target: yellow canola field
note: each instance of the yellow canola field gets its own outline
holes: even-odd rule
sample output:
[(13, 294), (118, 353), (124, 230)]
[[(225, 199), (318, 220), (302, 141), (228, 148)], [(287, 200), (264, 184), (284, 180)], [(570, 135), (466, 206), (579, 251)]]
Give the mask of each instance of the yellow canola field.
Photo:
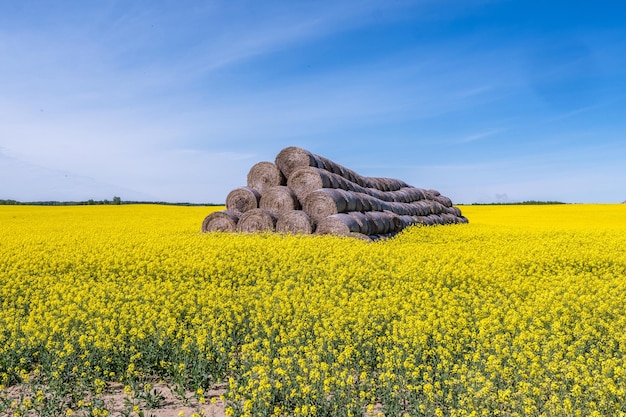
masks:
[[(135, 404), (150, 409), (150, 383), (162, 380), (178, 391), (191, 390), (203, 401), (202, 393), (221, 382), (226, 383), (227, 416), (269, 416), (625, 416), (626, 411), (626, 205), (461, 206), (470, 224), (410, 228), (391, 240), (370, 243), (339, 237), (221, 234), (199, 234), (202, 218), (221, 207), (181, 207), (150, 205), (56, 207), (0, 206), (0, 415), (77, 415), (106, 416), (109, 412), (98, 397), (113, 382), (122, 382), (128, 392), (142, 392)], [(15, 398), (12, 388), (30, 384), (30, 394)], [(137, 405), (124, 415), (141, 415)]]

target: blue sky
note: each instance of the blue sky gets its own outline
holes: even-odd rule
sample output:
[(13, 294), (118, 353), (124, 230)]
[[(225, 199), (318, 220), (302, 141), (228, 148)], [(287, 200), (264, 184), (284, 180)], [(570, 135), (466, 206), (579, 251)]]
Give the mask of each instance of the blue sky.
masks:
[(557, 1), (407, 1), (401, 0), (325, 1), (63, 1), (0, 2), (0, 198), (20, 201), (111, 199), (206, 203), (223, 203), (229, 190), (245, 184), (248, 171), (257, 161), (272, 161), (283, 147), (300, 146), (368, 176), (397, 177), (417, 187), (437, 189), (457, 203), (551, 200), (584, 203), (624, 202), (626, 196), (626, 6), (620, 1), (571, 2)]

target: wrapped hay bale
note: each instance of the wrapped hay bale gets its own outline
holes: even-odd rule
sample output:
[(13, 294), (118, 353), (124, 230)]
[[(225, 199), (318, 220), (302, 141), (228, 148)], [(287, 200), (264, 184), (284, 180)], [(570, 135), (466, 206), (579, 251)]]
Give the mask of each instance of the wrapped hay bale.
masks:
[(346, 168), (326, 158), (320, 156), (298, 147), (287, 147), (280, 151), (276, 158), (275, 163), (282, 173), (287, 178), (298, 168), (309, 166), (316, 167), (338, 174), (345, 178), (362, 185), (358, 180), (360, 176), (353, 171)]
[(404, 187), (396, 191), (392, 192), (394, 199), (391, 201), (406, 203), (411, 203), (425, 199), (424, 193), (422, 189), (414, 187)]
[(286, 184), (286, 180), (284, 176), (274, 163), (266, 161), (262, 161), (252, 166), (247, 175), (247, 186), (252, 188), (258, 191), (262, 194), (269, 188)]
[(422, 216), (416, 215), (400, 215), (402, 216), (398, 216), (399, 222), (400, 220), (401, 225), (400, 229), (403, 229), (412, 225), (424, 224), (423, 223), (423, 221)]
[(318, 221), (324, 217), (333, 214), (345, 212), (359, 211), (366, 212), (379, 212), (386, 211), (391, 212), (397, 215), (420, 215), (437, 214), (445, 211), (445, 207), (437, 202), (429, 200), (422, 200), (411, 203), (390, 202), (381, 200), (371, 195), (339, 189), (321, 188), (308, 194), (303, 203), (303, 209), (314, 221)]
[(226, 205), (227, 209), (235, 213), (240, 214), (244, 213), (250, 210), (258, 208), (259, 200), (260, 202), (261, 195), (257, 190), (251, 187), (244, 186), (233, 189), (227, 196), (226, 201)]
[[(331, 234), (345, 236), (356, 234), (368, 235), (370, 239), (376, 240), (382, 238), (387, 238), (395, 235), (401, 231), (406, 226), (420, 223), (415, 218), (410, 216), (403, 219), (393, 213), (387, 212), (350, 212), (333, 214), (320, 220), (317, 227), (316, 233), (321, 234)], [(434, 224), (436, 219), (429, 219), (430, 223)]]
[(321, 188), (337, 188), (345, 190), (369, 195), (384, 201), (397, 201), (400, 197), (404, 202), (408, 202), (424, 198), (422, 193), (417, 194), (407, 190), (414, 187), (406, 187), (396, 191), (384, 191), (374, 188), (370, 188), (364, 187), (338, 174), (316, 167), (309, 167), (298, 168), (292, 172), (287, 181), (287, 185), (294, 191), (300, 201), (304, 201), (307, 195), (311, 192)]
[(261, 196), (259, 207), (273, 212), (277, 216), (281, 213), (286, 211), (297, 210), (301, 207), (296, 196), (290, 188), (286, 186), (275, 186), (267, 189)]
[(398, 179), (379, 177), (361, 177), (362, 179), (363, 186), (376, 189), (387, 192), (392, 191), (396, 191), (404, 187), (410, 186), (403, 181)]
[(347, 236), (346, 234), (347, 237), (358, 239), (367, 242), (372, 242), (374, 239), (371, 237), (365, 234), (359, 233), (350, 232)]
[(433, 225), (437, 224), (441, 225), (445, 224), (445, 222), (441, 217), (439, 214), (432, 214), (426, 217), (430, 218)]
[(303, 209), (316, 223), (323, 218), (333, 214), (357, 211), (381, 211), (385, 209), (386, 203), (376, 198), (366, 194), (348, 191), (341, 189), (322, 188), (314, 191), (308, 194), (303, 203)]
[(457, 207), (452, 206), (450, 207), (446, 207), (446, 212), (455, 216), (460, 217), (461, 215), (461, 210)]
[(429, 200), (421, 200), (419, 201), (415, 202), (412, 204), (416, 209), (417, 211), (417, 215), (424, 216), (428, 216), (426, 215), (432, 214), (432, 210), (433, 206), (431, 205)]
[(445, 207), (452, 207), (452, 202), (450, 198), (440, 195), (431, 198), (432, 201), (436, 201), (437, 202)]
[(314, 154), (306, 150), (296, 147), (288, 147), (280, 151), (275, 160), (276, 165), (287, 179), (298, 168), (309, 166), (320, 168), (340, 176), (363, 187), (377, 189), (383, 191), (393, 191), (409, 186), (405, 182), (397, 179), (372, 177), (368, 177), (362, 176), (351, 170), (326, 158)]
[(256, 232), (271, 232), (275, 231), (277, 218), (273, 213), (267, 210), (259, 208), (249, 210), (242, 214), (237, 225), (237, 232), (244, 232), (253, 233)]
[(276, 231), (281, 233), (300, 234), (310, 234), (314, 232), (315, 226), (310, 217), (302, 210), (291, 210), (280, 213), (276, 223)]
[(365, 212), (365, 216), (366, 216), (371, 220), (371, 224), (375, 225), (375, 230), (370, 230), (371, 234), (379, 235), (383, 235), (392, 233), (396, 233), (400, 230), (398, 226), (399, 226), (395, 218), (396, 217), (393, 213), (381, 211), (371, 211), (369, 212)]
[(239, 222), (239, 216), (235, 213), (229, 210), (224, 210), (220, 211), (214, 212), (205, 217), (202, 224), (202, 232), (232, 232), (236, 231), (238, 220)]
[(336, 213), (328, 216), (320, 220), (317, 226), (316, 233), (321, 234), (331, 234), (335, 235), (346, 236), (352, 233), (358, 233), (363, 234), (358, 222), (349, 213)]
[(372, 225), (371, 219), (364, 214), (366, 213), (359, 211), (353, 211), (347, 213), (356, 221), (359, 226), (360, 233), (367, 235), (374, 234), (376, 230)]
[(457, 216), (453, 214), (447, 213), (449, 212), (445, 212), (438, 215), (441, 217), (445, 224), (453, 224), (458, 222), (457, 220)]

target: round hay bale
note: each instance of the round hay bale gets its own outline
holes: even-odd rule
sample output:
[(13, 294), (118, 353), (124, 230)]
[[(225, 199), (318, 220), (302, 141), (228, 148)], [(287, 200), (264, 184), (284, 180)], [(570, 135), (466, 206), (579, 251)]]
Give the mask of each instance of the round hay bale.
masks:
[(342, 166), (338, 166), (335, 172), (335, 173), (360, 186), (364, 186), (365, 182), (364, 183), (363, 177), (354, 171)]
[(394, 232), (392, 233), (383, 234), (375, 235), (371, 235), (370, 238), (372, 238), (372, 241), (377, 241), (389, 239), (397, 235), (399, 233)]
[(306, 197), (302, 205), (305, 212), (310, 216), (313, 221), (317, 223), (322, 219), (333, 214), (342, 213), (347, 211), (348, 201), (347, 202), (349, 192), (340, 189), (322, 188), (309, 193)]
[(398, 202), (387, 202), (383, 211), (388, 211), (396, 214), (397, 215), (409, 215), (414, 214), (418, 210), (410, 204)]
[(335, 235), (346, 236), (352, 233), (361, 233), (361, 230), (356, 220), (350, 215), (346, 213), (336, 213), (328, 216), (320, 220), (317, 225), (316, 233), (321, 234), (331, 234)]
[(403, 225), (403, 229), (404, 228), (414, 225), (423, 225), (424, 223), (422, 216), (416, 215), (412, 215), (408, 216), (402, 216)]
[(331, 185), (333, 185), (328, 172), (316, 167), (307, 166), (299, 168), (292, 172), (287, 181), (287, 185), (294, 193), (297, 196), (298, 200), (302, 202), (310, 192), (314, 191), (321, 188), (338, 188)]
[(226, 199), (226, 205), (227, 209), (235, 213), (240, 214), (244, 213), (250, 210), (258, 208), (259, 200), (260, 202), (261, 195), (257, 190), (251, 187), (244, 186), (233, 189), (228, 195)]
[(313, 155), (317, 162), (317, 167), (324, 170), (331, 172), (334, 170), (335, 166), (334, 162), (326, 158), (317, 155)]
[(310, 166), (318, 167), (318, 162), (317, 157), (308, 151), (298, 147), (288, 147), (281, 150), (276, 157), (275, 164), (285, 177), (288, 179), (292, 173), (298, 168)]
[(406, 227), (413, 225), (427, 225), (426, 220), (425, 222), (425, 217), (420, 215), (416, 215), (418, 216), (409, 216), (412, 218), (410, 224), (409, 223)]
[(356, 221), (359, 227), (360, 233), (367, 235), (372, 234), (373, 227), (370, 227), (370, 220), (363, 212), (357, 211), (352, 211), (347, 213)]
[(359, 195), (360, 193), (353, 192), (347, 191), (346, 194), (346, 200), (347, 204), (346, 211), (361, 211), (363, 205), (363, 201), (361, 197)]
[(349, 232), (346, 236), (351, 238), (355, 238), (366, 242), (372, 242), (373, 240), (371, 237), (365, 234), (361, 233)]
[(259, 208), (265, 209), (271, 211), (277, 216), (282, 212), (299, 209), (300, 205), (296, 196), (292, 190), (287, 186), (275, 186), (267, 189), (262, 195), (259, 204)]
[(210, 232), (232, 232), (236, 231), (237, 224), (239, 220), (239, 216), (235, 213), (229, 210), (224, 210), (220, 211), (214, 212), (205, 217), (203, 221), (201, 229), (203, 233)]
[[(369, 177), (365, 177), (347, 168), (328, 159), (312, 153), (304, 149), (297, 147), (287, 147), (280, 151), (275, 160), (275, 164), (285, 177), (288, 180), (292, 173), (299, 168), (306, 167), (314, 167), (339, 176), (356, 185), (384, 192), (390, 192), (398, 190), (404, 187), (410, 186), (400, 179)], [(393, 201), (392, 196), (388, 196), (383, 200)], [(349, 190), (361, 192), (361, 190), (353, 189)], [(339, 188), (346, 188), (340, 183)], [(332, 181), (338, 178), (331, 178)]]
[(406, 197), (408, 199), (404, 202), (410, 203), (418, 201), (425, 199), (425, 194), (424, 196), (423, 190), (420, 189), (415, 187), (405, 187), (401, 189), (401, 190)]
[(360, 194), (360, 197), (363, 203), (363, 211), (382, 211), (389, 208), (388, 202), (379, 199), (373, 196), (365, 194)]
[(447, 213), (457, 216), (457, 217), (462, 215), (461, 210), (457, 207), (452, 206), (446, 208)]
[(431, 200), (431, 203), (434, 208), (434, 213), (437, 214), (445, 213), (447, 211), (447, 207), (438, 201), (434, 200)]
[(439, 214), (440, 217), (444, 223), (445, 224), (452, 224), (457, 222), (456, 220), (456, 216), (448, 213), (446, 212)]
[(275, 231), (277, 218), (273, 213), (265, 209), (257, 208), (245, 212), (241, 216), (237, 225), (237, 232), (244, 232), (253, 233), (256, 232), (271, 232)]
[(386, 192), (391, 192), (396, 191), (404, 187), (410, 187), (404, 181), (397, 179), (382, 177), (364, 177), (364, 183), (367, 185), (365, 186), (376, 189)]
[(407, 203), (411, 202), (410, 194), (404, 189), (401, 189), (390, 193), (389, 194), (392, 200), (392, 202)]
[(311, 234), (314, 232), (315, 226), (310, 217), (302, 210), (291, 210), (280, 213), (276, 223), (276, 231), (280, 233), (297, 234)]
[(382, 191), (381, 187), (380, 180), (379, 178), (371, 177), (365, 177), (361, 180), (363, 180), (364, 185), (366, 188), (370, 188)]
[(420, 212), (419, 215), (424, 216), (426, 216), (432, 214), (432, 211), (430, 201), (425, 199), (426, 200), (421, 200), (413, 203), (414, 206), (418, 208)]
[(370, 225), (369, 235), (375, 235), (387, 233), (386, 224), (383, 212), (373, 211), (369, 211), (364, 213), (369, 220), (368, 224)]
[(441, 225), (446, 223), (445, 222), (441, 217), (439, 214), (432, 214), (428, 216), (428, 217), (432, 219), (433, 224), (437, 224)]
[(426, 225), (431, 226), (436, 224), (435, 221), (435, 215), (429, 214), (430, 215), (422, 216), (421, 216), (423, 224)]
[(366, 194), (360, 193), (354, 193), (355, 201), (355, 209), (354, 211), (362, 212), (367, 211), (369, 210), (371, 205), (370, 202), (370, 198), (371, 197)]
[(450, 198), (440, 195), (429, 198), (432, 200), (444, 206), (445, 207), (450, 207), (452, 206), (452, 202)]
[(262, 194), (264, 193), (266, 189), (277, 186), (286, 184), (286, 180), (284, 176), (274, 163), (266, 161), (262, 161), (252, 166), (247, 175), (247, 186), (257, 190)]
[(392, 191), (391, 183), (388, 178), (379, 177), (377, 182), (380, 190), (386, 192)]
[(399, 215), (393, 212), (387, 211), (383, 212), (387, 215), (391, 229), (395, 231), (395, 232), (399, 232), (404, 226), (404, 223)]
[(425, 200), (419, 202), (422, 206), (427, 211), (427, 215), (433, 215), (438, 213), (437, 208), (438, 207), (434, 201), (429, 199), (425, 199)]

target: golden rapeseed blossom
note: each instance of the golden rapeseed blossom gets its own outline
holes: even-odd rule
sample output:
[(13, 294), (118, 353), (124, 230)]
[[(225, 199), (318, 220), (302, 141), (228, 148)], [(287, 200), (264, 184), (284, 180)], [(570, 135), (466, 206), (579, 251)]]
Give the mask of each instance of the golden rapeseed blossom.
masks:
[[(382, 415), (386, 416), (573, 415), (626, 415), (626, 205), (470, 206), (461, 208), (471, 224), (409, 228), (391, 240), (372, 243), (329, 236), (286, 236), (266, 234), (200, 234), (196, 227), (212, 208), (122, 204), (118, 206), (53, 207), (0, 206), (0, 413), (23, 415), (56, 394), (63, 407), (58, 414), (107, 415), (106, 405), (95, 401), (110, 382), (122, 382), (125, 395), (134, 399), (133, 407), (159, 401), (149, 381), (163, 379), (202, 398), (215, 383), (224, 382), (228, 416), (309, 416)], [(34, 385), (33, 395), (20, 402), (9, 397), (8, 390), (17, 383)]]

